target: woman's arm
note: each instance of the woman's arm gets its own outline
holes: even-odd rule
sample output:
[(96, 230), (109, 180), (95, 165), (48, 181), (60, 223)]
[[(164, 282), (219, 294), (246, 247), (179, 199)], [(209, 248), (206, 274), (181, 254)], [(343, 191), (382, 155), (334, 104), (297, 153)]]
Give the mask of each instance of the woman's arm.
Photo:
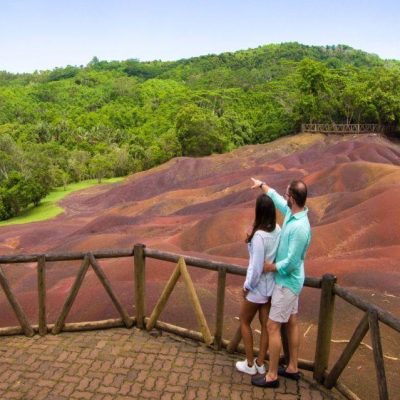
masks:
[(251, 291), (255, 290), (260, 280), (261, 275), (263, 272), (265, 252), (263, 238), (256, 232), (253, 237), (251, 242), (252, 250), (251, 264), (249, 266), (244, 285), (244, 288)]

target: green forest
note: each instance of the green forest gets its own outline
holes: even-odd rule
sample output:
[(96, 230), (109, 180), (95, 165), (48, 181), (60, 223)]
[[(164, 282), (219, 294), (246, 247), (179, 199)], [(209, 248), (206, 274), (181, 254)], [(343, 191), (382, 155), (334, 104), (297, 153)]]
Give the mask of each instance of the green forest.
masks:
[(0, 221), (15, 216), (32, 204), (38, 205), (51, 189), (90, 178), (118, 177), (153, 167), (177, 156), (201, 156), (229, 151), (243, 145), (269, 142), (279, 137), (298, 132), (302, 123), (380, 123), (398, 131), (400, 120), (400, 61), (381, 59), (377, 56), (346, 46), (306, 46), (296, 42), (262, 46), (252, 49), (167, 62), (158, 61), (144, 62), (134, 59), (123, 61), (101, 61), (95, 57), (85, 66), (69, 66), (46, 71), (18, 74), (0, 71)]

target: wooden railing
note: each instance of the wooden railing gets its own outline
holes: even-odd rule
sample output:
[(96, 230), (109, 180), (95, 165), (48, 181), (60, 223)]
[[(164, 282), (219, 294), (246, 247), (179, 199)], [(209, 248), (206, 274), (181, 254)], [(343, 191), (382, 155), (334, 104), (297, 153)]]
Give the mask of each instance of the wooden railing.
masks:
[[(243, 351), (243, 346), (238, 345), (241, 339), (239, 328), (231, 340), (223, 339), (224, 302), (226, 281), (226, 274), (246, 276), (246, 269), (240, 266), (146, 248), (143, 244), (136, 244), (132, 250), (107, 250), (84, 253), (18, 255), (0, 256), (0, 284), (21, 326), (1, 328), (0, 335), (24, 334), (32, 337), (35, 333), (45, 335), (49, 332), (57, 334), (63, 331), (77, 331), (125, 326), (129, 328), (135, 325), (141, 329), (154, 327), (212, 345), (217, 349), (226, 348), (228, 352)], [(379, 321), (400, 333), (400, 320), (387, 311), (367, 302), (336, 283), (336, 278), (328, 273), (321, 278), (306, 277), (304, 286), (321, 290), (315, 360), (299, 360), (299, 367), (313, 372), (314, 379), (327, 388), (335, 387), (348, 398), (357, 398), (351, 390), (341, 383), (338, 379), (368, 331), (370, 329), (379, 396), (381, 400), (389, 398), (386, 380), (379, 326)], [(92, 268), (118, 311), (120, 318), (100, 321), (77, 323), (65, 323), (66, 318), (74, 302), (89, 267)], [(82, 260), (80, 268), (61, 311), (54, 324), (48, 324), (46, 320), (46, 286), (45, 282), (46, 266), (48, 262), (70, 261)], [(11, 290), (7, 279), (1, 267), (2, 264), (27, 263), (37, 262), (38, 292), (38, 325), (31, 326), (25, 313)], [(200, 332), (158, 321), (158, 317), (181, 273), (188, 286), (200, 327)], [(135, 315), (130, 317), (114, 292), (111, 285), (103, 271), (98, 259), (134, 257)], [(365, 312), (347, 345), (332, 368), (328, 369), (336, 295), (351, 305)], [(213, 335), (209, 334), (208, 326), (185, 265), (214, 271), (218, 273), (215, 329)], [(146, 317), (146, 257), (171, 262), (178, 263), (150, 317)], [(286, 361), (289, 357), (284, 325), (283, 327), (283, 343)]]
[(332, 123), (328, 124), (301, 124), (301, 132), (316, 133), (320, 133), (343, 134), (350, 134), (373, 133), (385, 133), (385, 126), (377, 124), (336, 124)]

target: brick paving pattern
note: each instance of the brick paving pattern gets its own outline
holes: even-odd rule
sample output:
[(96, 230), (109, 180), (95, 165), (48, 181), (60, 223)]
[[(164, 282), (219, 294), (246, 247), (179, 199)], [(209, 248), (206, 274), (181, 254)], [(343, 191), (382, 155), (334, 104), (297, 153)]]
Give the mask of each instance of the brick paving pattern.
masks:
[(0, 399), (49, 400), (78, 399), (99, 400), (152, 399), (174, 400), (229, 399), (317, 400), (332, 399), (333, 395), (305, 379), (298, 382), (282, 379), (280, 388), (275, 390), (258, 388), (251, 385), (249, 376), (236, 372), (234, 364), (241, 356), (215, 351), (202, 344), (165, 333), (150, 333), (136, 329), (120, 329), (73, 333), (66, 333), (29, 338), (18, 336), (0, 338)]

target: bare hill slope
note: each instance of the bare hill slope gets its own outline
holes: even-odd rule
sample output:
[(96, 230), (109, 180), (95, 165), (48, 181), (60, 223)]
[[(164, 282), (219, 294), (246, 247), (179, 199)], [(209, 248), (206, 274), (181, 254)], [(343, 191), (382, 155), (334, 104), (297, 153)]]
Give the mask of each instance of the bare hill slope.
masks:
[[(309, 199), (310, 217), (313, 229), (313, 238), (306, 265), (307, 275), (319, 276), (327, 272), (336, 273), (341, 284), (372, 292), (389, 293), (400, 297), (400, 206), (400, 148), (383, 138), (376, 136), (341, 137), (304, 134), (281, 139), (269, 144), (243, 147), (228, 154), (199, 158), (177, 158), (155, 169), (133, 175), (123, 183), (107, 187), (89, 189), (70, 196), (61, 203), (67, 212), (50, 221), (0, 228), (0, 254), (71, 250), (92, 250), (104, 248), (127, 248), (140, 241), (151, 247), (230, 261), (246, 265), (247, 252), (244, 240), (246, 229), (252, 222), (255, 199), (259, 192), (250, 190), (250, 177), (254, 176), (262, 179), (282, 193), (290, 179), (303, 178), (309, 186)], [(76, 267), (56, 265), (48, 271), (49, 302), (52, 318), (59, 309), (72, 282)], [(5, 269), (22, 302), (33, 314), (36, 279), (33, 266), (10, 266)], [(115, 315), (113, 308), (106, 298), (89, 307), (89, 303), (101, 288), (93, 274), (89, 275), (78, 301), (93, 310), (82, 316), (75, 306), (70, 319), (87, 319)], [(105, 270), (127, 306), (131, 306), (132, 265), (130, 259), (104, 262)], [(158, 262), (151, 262), (148, 273), (150, 305), (154, 301), (171, 270)], [(208, 272), (196, 271), (194, 277), (205, 292), (206, 307), (214, 308), (214, 295), (207, 297), (215, 280)], [(235, 284), (239, 285), (240, 281), (232, 282), (232, 303), (228, 297), (227, 308), (233, 309), (237, 299)], [(5, 324), (14, 319), (4, 306)], [(7, 301), (0, 297), (2, 303)]]

